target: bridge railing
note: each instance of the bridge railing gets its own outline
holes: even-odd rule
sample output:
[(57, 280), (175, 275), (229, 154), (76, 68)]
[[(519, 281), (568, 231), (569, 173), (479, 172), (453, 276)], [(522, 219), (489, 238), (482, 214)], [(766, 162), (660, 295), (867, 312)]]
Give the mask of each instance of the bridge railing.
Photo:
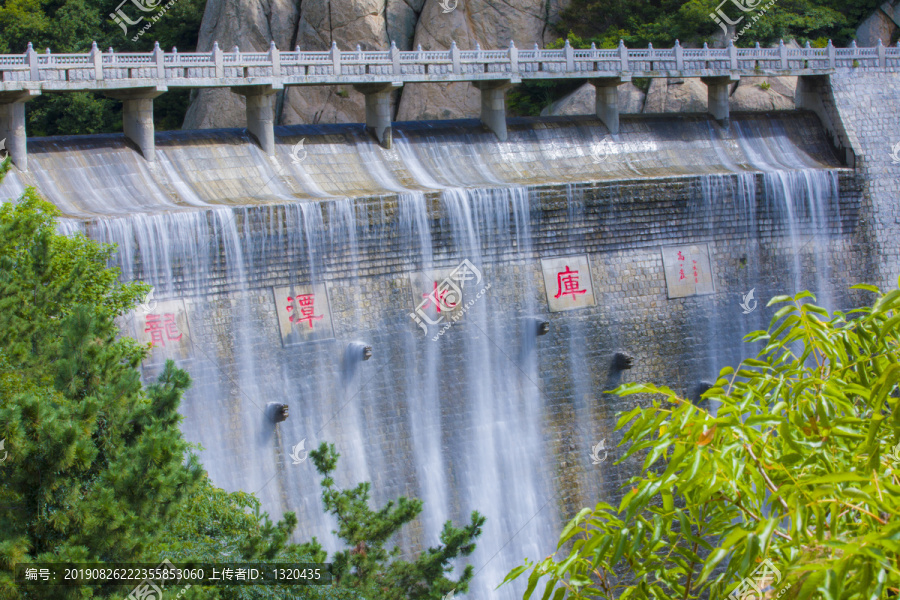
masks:
[(164, 52), (158, 47), (147, 53), (100, 52), (95, 44), (91, 52), (78, 54), (37, 53), (30, 45), (24, 55), (0, 55), (0, 74), (3, 82), (48, 81), (79, 81), (109, 79), (163, 79), (175, 82), (185, 79), (246, 79), (256, 77), (313, 78), (330, 77), (363, 78), (370, 76), (392, 77), (401, 82), (405, 76), (431, 75), (452, 79), (512, 77), (571, 77), (635, 73), (665, 76), (666, 72), (824, 70), (847, 67), (900, 67), (900, 46), (863, 48), (836, 48), (830, 44), (825, 48), (787, 48), (783, 43), (775, 48), (738, 48), (732, 45), (722, 49), (674, 47), (665, 49), (629, 49), (621, 43), (617, 49), (574, 49), (568, 43), (561, 49), (519, 49), (514, 46), (499, 50), (459, 50), (454, 43), (447, 51), (399, 51), (394, 44), (386, 51), (355, 50), (342, 51), (334, 44), (329, 51), (280, 51), (272, 44), (268, 52), (242, 52), (237, 48), (225, 53), (215, 43), (212, 52)]

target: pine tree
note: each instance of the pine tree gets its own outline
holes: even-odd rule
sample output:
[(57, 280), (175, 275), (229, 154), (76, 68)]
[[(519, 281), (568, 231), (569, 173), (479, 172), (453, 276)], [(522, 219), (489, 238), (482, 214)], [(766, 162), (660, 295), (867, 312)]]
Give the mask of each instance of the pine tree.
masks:
[[(339, 455), (332, 444), (323, 443), (309, 454), (317, 470), (324, 478), (322, 484), (324, 508), (338, 519), (338, 529), (334, 532), (349, 549), (337, 552), (332, 557), (334, 578), (340, 587), (358, 591), (366, 600), (438, 600), (451, 591), (465, 593), (473, 576), (473, 567), (467, 564), (458, 580), (454, 581), (445, 576), (453, 570), (449, 563), (457, 557), (470, 555), (475, 550), (475, 540), (481, 533), (485, 518), (475, 511), (471, 514), (471, 522), (460, 530), (449, 521), (445, 523), (440, 537), (441, 545), (424, 550), (413, 562), (398, 559), (400, 547), (388, 551), (385, 546), (395, 533), (418, 516), (423, 506), (422, 500), (399, 497), (395, 504), (392, 500), (376, 512), (369, 507), (370, 484), (366, 481), (349, 490), (338, 490), (331, 475), (336, 468)], [(302, 546), (302, 550), (323, 562), (327, 557), (314, 538), (311, 543)]]

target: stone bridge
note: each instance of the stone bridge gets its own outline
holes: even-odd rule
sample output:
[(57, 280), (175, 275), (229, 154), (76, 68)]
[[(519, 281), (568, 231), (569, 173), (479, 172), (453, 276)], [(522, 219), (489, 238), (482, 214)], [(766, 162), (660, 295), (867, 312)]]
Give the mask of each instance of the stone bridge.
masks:
[(390, 92), (407, 83), (471, 82), (481, 93), (481, 121), (504, 142), (506, 138), (505, 94), (509, 87), (527, 79), (587, 79), (597, 88), (596, 115), (614, 135), (619, 130), (616, 86), (633, 78), (698, 77), (708, 86), (708, 112), (727, 125), (729, 85), (744, 76), (800, 76), (799, 106), (820, 112), (822, 84), (839, 69), (900, 70), (900, 47), (885, 47), (879, 42), (875, 48), (836, 48), (829, 42), (826, 48), (788, 48), (782, 42), (777, 48), (737, 48), (732, 44), (722, 49), (686, 49), (677, 43), (670, 49), (630, 49), (620, 42), (618, 49), (575, 49), (567, 43), (563, 49), (518, 49), (512, 44), (503, 50), (461, 50), (454, 44), (446, 51), (401, 51), (393, 44), (388, 51), (340, 50), (334, 43), (329, 51), (279, 51), (273, 43), (267, 52), (222, 51), (215, 43), (212, 52), (196, 53), (163, 52), (158, 45), (149, 53), (100, 52), (95, 43), (88, 54), (38, 54), (30, 45), (22, 55), (0, 55), (0, 133), (18, 169), (27, 170), (25, 102), (45, 92), (94, 91), (123, 101), (123, 134), (138, 146), (148, 162), (155, 158), (152, 100), (169, 89), (227, 87), (246, 98), (247, 130), (267, 154), (275, 155), (274, 94), (286, 86), (344, 84), (365, 95), (366, 127), (384, 147), (391, 147)]

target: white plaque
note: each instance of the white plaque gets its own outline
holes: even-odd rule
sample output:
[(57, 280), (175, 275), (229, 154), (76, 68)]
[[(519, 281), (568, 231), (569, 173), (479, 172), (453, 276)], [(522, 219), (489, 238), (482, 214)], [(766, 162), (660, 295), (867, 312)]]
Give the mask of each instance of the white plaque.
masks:
[(662, 247), (662, 257), (668, 294), (668, 298), (677, 298), (715, 293), (710, 262), (708, 244), (699, 244), (690, 246)]
[(589, 261), (587, 255), (575, 256), (546, 259), (540, 259), (550, 312), (558, 312), (589, 307), (596, 305)]
[(426, 272), (410, 274), (409, 279), (413, 308), (410, 317), (424, 332), (429, 333), (429, 326), (443, 326), (448, 323), (458, 321), (484, 288), (482, 272), (468, 260), (463, 260), (457, 267), (450, 269), (437, 269)]
[(181, 360), (190, 358), (191, 348), (191, 339), (187, 313), (183, 298), (172, 300), (154, 301), (149, 305), (141, 305), (134, 310), (130, 318), (135, 330), (135, 338), (142, 344), (151, 344), (151, 352), (144, 362), (148, 364), (161, 363), (168, 359)]
[(284, 345), (334, 338), (332, 316), (327, 291), (325, 284), (317, 284), (313, 286), (302, 285), (273, 288), (279, 325)]

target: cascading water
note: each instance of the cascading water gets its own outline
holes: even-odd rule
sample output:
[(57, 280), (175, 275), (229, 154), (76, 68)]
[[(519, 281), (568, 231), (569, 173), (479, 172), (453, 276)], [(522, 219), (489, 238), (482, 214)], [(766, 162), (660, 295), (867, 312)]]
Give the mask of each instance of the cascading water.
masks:
[[(63, 230), (83, 229), (94, 239), (116, 243), (123, 278), (150, 281), (160, 302), (181, 301), (189, 318), (189, 351), (178, 360), (195, 380), (182, 405), (185, 438), (202, 445), (201, 459), (217, 486), (256, 493), (273, 517), (292, 510), (299, 515), (298, 542), (316, 536), (330, 553), (337, 549), (334, 520), (323, 513), (318, 475), (304, 453), (326, 440), (342, 454), (335, 480), (343, 488), (371, 480), (375, 504), (406, 494), (424, 500), (423, 516), (396, 540), (406, 552), (436, 545), (445, 520), (463, 524), (474, 509), (488, 517), (475, 554), (455, 566), (472, 563), (477, 571), (467, 598), (521, 598), (522, 585), (493, 589), (521, 559), (547, 556), (570, 509), (612, 499), (617, 481), (613, 466), (590, 467), (588, 449), (602, 437), (613, 447), (612, 409), (602, 403), (608, 364), (596, 361), (599, 322), (608, 323), (603, 344), (615, 348), (631, 336), (599, 300), (590, 322), (549, 314), (539, 258), (601, 252), (594, 245), (597, 210), (588, 200), (601, 186), (617, 199), (631, 181), (691, 178), (691, 210), (704, 215), (706, 226), (687, 234), (692, 242), (711, 241), (717, 262), (730, 259), (714, 245), (727, 246), (747, 267), (730, 281), (736, 287), (756, 287), (758, 301), (811, 286), (830, 304), (829, 242), (840, 230), (838, 165), (797, 135), (809, 122), (782, 116), (774, 125), (761, 119), (736, 120), (729, 134), (701, 117), (681, 123), (646, 120), (630, 135), (627, 120), (611, 153), (596, 131), (558, 121), (543, 128), (511, 128), (510, 142), (501, 145), (479, 129), (457, 124), (440, 131), (397, 126), (391, 152), (377, 147), (354, 128), (343, 132), (349, 142), (308, 144), (304, 163), (291, 162), (289, 139), (271, 161), (250, 144), (240, 146), (238, 159), (254, 166), (241, 183), (211, 183), (185, 165), (218, 157), (218, 173), (227, 178), (228, 154), (218, 148), (226, 133), (207, 133), (198, 147), (179, 146), (177, 136), (161, 136), (159, 165), (149, 168), (122, 146), (103, 151), (90, 147), (91, 165), (67, 186), (65, 171), (78, 149), (39, 141), (31, 158), (35, 175), (12, 174), (0, 189), (2, 196), (17, 196), (27, 183), (36, 184), (67, 216)], [(734, 294), (693, 298), (710, 316), (701, 376), (740, 359), (742, 334), (765, 327), (762, 309), (742, 316)], [(410, 315), (424, 298), (414, 282), (440, 280), (465, 261), (480, 274), (461, 295), (467, 309), (460, 319), (421, 329)], [(299, 343), (279, 332), (279, 314), (301, 290), (327, 286), (332, 334)], [(276, 426), (266, 414), (268, 402), (288, 403), (291, 417)], [(657, 249), (675, 239), (662, 233), (634, 247)], [(557, 214), (545, 208), (545, 195), (561, 196), (564, 206)], [(575, 484), (561, 478), (573, 461), (581, 465)], [(134, 314), (124, 326), (134, 335), (145, 324)], [(715, 240), (724, 223), (732, 223), (732, 240)], [(536, 322), (551, 321), (550, 335), (536, 337)], [(161, 365), (155, 357), (145, 367), (149, 378)], [(785, 274), (772, 273), (771, 261), (784, 263)], [(142, 200), (140, 181), (154, 182)], [(363, 361), (360, 348), (369, 346), (373, 356)]]

